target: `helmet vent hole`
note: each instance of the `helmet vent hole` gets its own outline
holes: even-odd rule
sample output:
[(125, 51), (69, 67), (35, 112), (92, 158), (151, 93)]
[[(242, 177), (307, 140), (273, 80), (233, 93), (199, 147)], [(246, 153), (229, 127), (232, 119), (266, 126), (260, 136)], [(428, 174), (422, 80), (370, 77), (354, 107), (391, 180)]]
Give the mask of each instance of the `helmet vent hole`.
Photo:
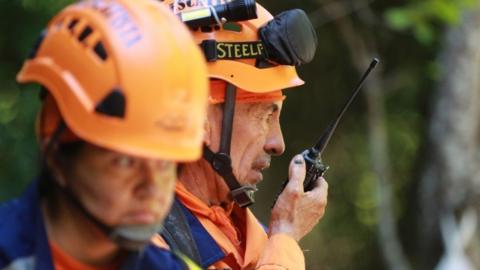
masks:
[(86, 26), (79, 36), (78, 39), (81, 42), (83, 42), (93, 31), (91, 27), (90, 26)]
[(104, 61), (108, 58), (108, 55), (102, 42), (100, 41), (95, 45), (94, 50), (95, 54)]
[(96, 112), (99, 113), (114, 117), (124, 118), (125, 114), (125, 108), (126, 100), (124, 95), (120, 89), (113, 89), (107, 96), (102, 99), (100, 103), (98, 103), (95, 109)]
[(73, 31), (74, 27), (78, 24), (79, 20), (78, 19), (74, 19), (69, 23), (68, 28), (69, 29), (72, 31)]

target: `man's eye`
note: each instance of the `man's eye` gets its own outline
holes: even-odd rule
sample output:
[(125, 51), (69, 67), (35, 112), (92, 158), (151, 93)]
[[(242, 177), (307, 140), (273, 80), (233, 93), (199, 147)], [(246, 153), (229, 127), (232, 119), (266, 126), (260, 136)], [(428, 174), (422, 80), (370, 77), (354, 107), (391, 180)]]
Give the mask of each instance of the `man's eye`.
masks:
[(120, 167), (128, 168), (134, 166), (136, 161), (135, 158), (128, 156), (118, 156), (120, 157), (116, 157), (113, 161), (114, 165)]

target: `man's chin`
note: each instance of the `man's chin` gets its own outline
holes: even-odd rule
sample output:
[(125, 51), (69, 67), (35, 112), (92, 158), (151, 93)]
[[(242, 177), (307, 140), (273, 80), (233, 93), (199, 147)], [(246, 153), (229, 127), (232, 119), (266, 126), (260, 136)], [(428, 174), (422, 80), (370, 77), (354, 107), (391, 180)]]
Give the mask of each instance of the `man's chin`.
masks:
[(249, 174), (247, 180), (246, 182), (245, 180), (245, 184), (254, 185), (256, 185), (262, 181), (263, 181), (263, 175), (261, 171), (256, 170), (252, 170)]

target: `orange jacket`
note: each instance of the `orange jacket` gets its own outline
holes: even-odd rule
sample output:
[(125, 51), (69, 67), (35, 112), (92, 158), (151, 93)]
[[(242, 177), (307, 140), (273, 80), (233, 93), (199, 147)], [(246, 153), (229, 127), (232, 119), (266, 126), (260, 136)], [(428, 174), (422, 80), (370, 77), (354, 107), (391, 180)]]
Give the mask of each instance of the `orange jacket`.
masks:
[[(182, 184), (178, 183), (176, 187), (176, 193), (177, 197), (180, 201), (197, 220), (214, 241), (223, 253), (223, 258), (216, 261), (207, 268), (210, 269), (222, 269), (245, 270), (249, 269), (268, 270), (279, 270), (283, 269), (298, 270), (305, 269), (305, 263), (303, 253), (295, 240), (289, 236), (284, 234), (277, 234), (269, 237), (260, 223), (250, 210), (245, 208), (240, 208), (233, 204), (225, 209), (217, 206), (209, 207), (199, 199), (189, 192), (186, 189)], [(163, 247), (168, 246), (162, 238), (156, 238), (155, 243)], [(197, 230), (192, 230), (192, 234), (197, 234), (202, 233)], [(205, 248), (205, 243), (202, 243), (202, 248)]]

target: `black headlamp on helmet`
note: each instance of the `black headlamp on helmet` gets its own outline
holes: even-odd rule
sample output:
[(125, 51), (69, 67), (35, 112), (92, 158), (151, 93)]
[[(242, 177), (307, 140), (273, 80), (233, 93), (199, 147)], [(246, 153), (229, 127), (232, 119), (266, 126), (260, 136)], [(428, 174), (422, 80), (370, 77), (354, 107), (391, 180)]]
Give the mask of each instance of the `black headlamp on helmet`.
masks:
[(201, 46), (208, 62), (213, 62), (219, 60), (257, 59), (257, 68), (264, 68), (279, 65), (284, 65), (299, 66), (309, 62), (313, 59), (318, 43), (317, 35), (313, 26), (304, 11), (299, 9), (293, 9), (281, 13), (258, 30), (260, 40), (248, 42), (219, 42), (213, 39), (202, 41)]

